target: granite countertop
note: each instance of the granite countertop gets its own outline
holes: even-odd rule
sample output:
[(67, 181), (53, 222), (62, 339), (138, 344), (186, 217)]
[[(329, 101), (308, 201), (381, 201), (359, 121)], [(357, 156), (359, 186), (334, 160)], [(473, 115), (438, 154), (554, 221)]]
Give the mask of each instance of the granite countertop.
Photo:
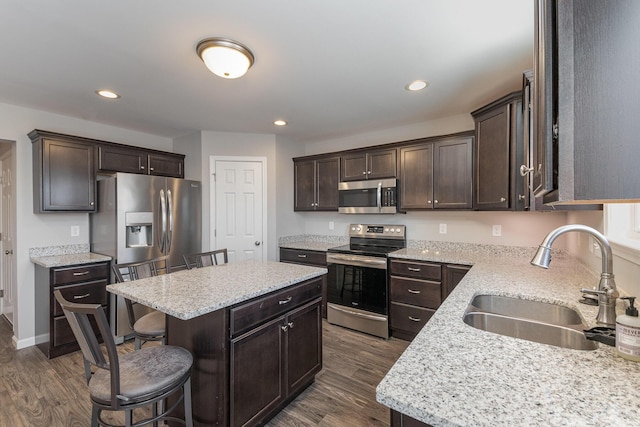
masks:
[(295, 264), (266, 261), (245, 260), (239, 262), (197, 269), (180, 271), (164, 275), (128, 282), (108, 285), (107, 290), (163, 312), (180, 319), (186, 320), (260, 296), (327, 273), (327, 269)]
[(48, 268), (61, 267), (93, 263), (107, 261), (111, 261), (111, 257), (94, 253), (87, 252), (85, 253), (79, 253), (55, 255), (39, 256), (29, 256), (32, 263)]
[(377, 399), (380, 403), (416, 419), (435, 426), (640, 426), (640, 364), (616, 356), (613, 348), (602, 344), (594, 351), (571, 350), (495, 334), (476, 329), (463, 323), (462, 318), (465, 308), (474, 295), (480, 293), (513, 296), (565, 305), (578, 311), (588, 326), (594, 327), (597, 308), (577, 303), (581, 295), (579, 288), (597, 286), (598, 278), (570, 256), (555, 252), (549, 270), (531, 266), (529, 262), (535, 250), (530, 248), (482, 248), (477, 245), (467, 251), (445, 245), (436, 249), (409, 248), (392, 253), (390, 257), (440, 262), (474, 265), (417, 336), (377, 387)]
[(340, 243), (332, 242), (306, 241), (297, 241), (295, 242), (281, 243), (279, 247), (284, 248), (303, 250), (316, 251), (326, 252), (328, 249), (342, 245)]

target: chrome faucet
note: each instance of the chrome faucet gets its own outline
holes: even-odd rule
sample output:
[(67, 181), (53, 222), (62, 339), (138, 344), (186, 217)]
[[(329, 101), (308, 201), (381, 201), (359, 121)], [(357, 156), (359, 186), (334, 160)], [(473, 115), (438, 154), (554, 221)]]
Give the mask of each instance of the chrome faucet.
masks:
[(602, 266), (602, 271), (600, 281), (597, 290), (585, 289), (581, 289), (582, 293), (598, 295), (599, 309), (596, 319), (596, 323), (609, 327), (615, 327), (616, 321), (615, 305), (619, 294), (615, 283), (613, 271), (613, 258), (610, 244), (604, 236), (596, 230), (590, 227), (576, 224), (559, 227), (549, 233), (542, 242), (531, 262), (532, 265), (538, 266), (544, 268), (548, 268), (551, 260), (551, 246), (556, 238), (562, 234), (572, 231), (580, 231), (585, 232), (593, 236), (599, 244), (601, 250)]

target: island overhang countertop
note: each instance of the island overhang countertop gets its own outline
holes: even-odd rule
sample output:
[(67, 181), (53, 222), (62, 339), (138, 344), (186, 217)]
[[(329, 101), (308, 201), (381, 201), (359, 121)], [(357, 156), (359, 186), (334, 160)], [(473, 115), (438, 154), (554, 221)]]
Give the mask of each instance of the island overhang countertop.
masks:
[[(466, 253), (458, 251), (405, 249), (389, 254), (394, 258), (474, 265), (470, 271), (444, 302), (377, 387), (377, 400), (392, 409), (434, 426), (640, 426), (640, 364), (618, 357), (612, 347), (602, 344), (594, 351), (571, 350), (482, 331), (463, 323), (463, 313), (473, 296), (481, 293), (511, 296), (560, 304), (577, 310), (589, 327), (594, 327), (597, 308), (577, 303), (581, 296), (580, 288), (597, 286), (598, 278), (570, 256), (556, 252), (549, 270), (533, 267), (529, 262), (536, 249), (519, 253)], [(616, 313), (624, 312), (620, 303)]]
[(302, 265), (268, 261), (247, 260), (211, 267), (173, 272), (169, 274), (127, 282), (108, 285), (107, 291), (153, 308), (182, 320), (188, 320), (266, 294), (327, 273), (327, 269)]

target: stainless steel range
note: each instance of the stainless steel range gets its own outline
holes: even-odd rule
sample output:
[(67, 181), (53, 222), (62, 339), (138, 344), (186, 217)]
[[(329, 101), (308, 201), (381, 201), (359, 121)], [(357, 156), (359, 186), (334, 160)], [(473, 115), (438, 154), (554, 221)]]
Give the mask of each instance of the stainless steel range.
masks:
[(329, 249), (327, 255), (328, 279), (328, 295), (327, 318), (330, 323), (335, 324), (385, 338), (389, 338), (388, 308), (387, 253), (406, 247), (406, 230), (404, 225), (351, 224), (349, 228), (350, 244)]

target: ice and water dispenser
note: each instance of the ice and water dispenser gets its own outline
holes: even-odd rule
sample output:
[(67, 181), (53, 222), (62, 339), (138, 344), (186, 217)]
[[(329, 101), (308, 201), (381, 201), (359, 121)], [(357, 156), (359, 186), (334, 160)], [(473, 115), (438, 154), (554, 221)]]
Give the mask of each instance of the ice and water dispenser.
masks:
[(149, 247), (153, 245), (153, 212), (127, 212), (125, 215), (126, 237), (126, 247), (130, 248), (139, 247)]

